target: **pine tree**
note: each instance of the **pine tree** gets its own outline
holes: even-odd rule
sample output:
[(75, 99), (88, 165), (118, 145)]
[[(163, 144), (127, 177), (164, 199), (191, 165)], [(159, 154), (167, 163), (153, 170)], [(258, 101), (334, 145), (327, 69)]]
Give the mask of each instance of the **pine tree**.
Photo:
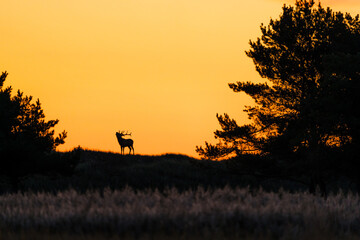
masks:
[[(253, 59), (256, 69), (260, 76), (267, 79), (265, 83), (240, 82), (228, 84), (234, 92), (244, 92), (255, 100), (256, 106), (247, 106), (245, 110), (253, 123), (240, 126), (226, 114), (217, 116), (221, 129), (215, 132), (215, 138), (219, 139), (219, 143), (214, 145), (205, 142), (205, 147), (197, 147), (197, 151), (203, 158), (218, 158), (249, 153), (277, 156), (284, 158), (301, 158), (312, 163), (312, 167), (320, 164), (321, 156), (325, 149), (340, 148), (358, 141), (358, 117), (359, 113), (356, 107), (358, 103), (359, 77), (358, 63), (351, 62), (359, 57), (360, 49), (360, 25), (359, 16), (353, 17), (349, 14), (344, 14), (340, 12), (334, 12), (329, 8), (325, 9), (319, 4), (316, 8), (313, 0), (298, 0), (294, 7), (284, 5), (282, 13), (278, 20), (271, 19), (268, 26), (261, 25), (262, 36), (255, 41), (250, 41), (250, 50), (246, 52), (247, 56)], [(345, 73), (334, 67), (334, 63), (344, 62), (340, 66), (347, 65)]]
[(0, 172), (10, 175), (17, 176), (33, 170), (37, 167), (35, 163), (42, 156), (55, 150), (57, 146), (64, 143), (67, 133), (64, 131), (56, 137), (53, 128), (58, 124), (59, 120), (52, 120), (46, 121), (44, 112), (41, 106), (39, 99), (34, 103), (31, 96), (25, 96), (22, 92), (18, 91), (16, 95), (12, 97), (12, 87), (4, 88), (4, 83), (8, 74), (4, 71), (0, 77), (0, 167)]

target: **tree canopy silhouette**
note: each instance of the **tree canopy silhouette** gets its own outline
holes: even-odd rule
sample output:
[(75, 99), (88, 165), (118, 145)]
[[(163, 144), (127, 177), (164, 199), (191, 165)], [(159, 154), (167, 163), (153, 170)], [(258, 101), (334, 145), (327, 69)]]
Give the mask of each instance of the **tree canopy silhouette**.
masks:
[(0, 77), (0, 155), (1, 171), (7, 174), (18, 173), (29, 170), (34, 163), (30, 162), (43, 154), (53, 152), (57, 146), (64, 143), (67, 133), (64, 131), (56, 137), (53, 128), (58, 124), (59, 120), (52, 120), (46, 121), (44, 112), (41, 106), (39, 99), (35, 102), (32, 101), (32, 96), (24, 96), (23, 92), (18, 91), (16, 95), (12, 97), (12, 87), (4, 88), (4, 83), (8, 74), (7, 72), (3, 72)]
[(359, 66), (360, 60), (360, 25), (359, 16), (353, 17), (348, 13), (334, 12), (329, 8), (325, 9), (319, 4), (316, 8), (313, 0), (297, 0), (294, 7), (284, 5), (278, 20), (271, 19), (268, 26), (260, 25), (262, 36), (255, 41), (250, 41), (250, 50), (246, 52), (247, 56), (253, 59), (256, 69), (260, 76), (267, 79), (265, 83), (240, 82), (228, 84), (234, 92), (244, 92), (255, 100), (256, 106), (246, 106), (245, 111), (253, 122), (241, 126), (227, 114), (217, 116), (221, 129), (214, 133), (219, 142), (215, 145), (205, 142), (205, 147), (197, 146), (196, 150), (202, 157), (211, 159), (244, 154), (257, 154), (306, 159), (311, 162), (318, 162), (323, 153), (350, 148), (355, 149), (359, 144), (359, 107), (360, 74)]

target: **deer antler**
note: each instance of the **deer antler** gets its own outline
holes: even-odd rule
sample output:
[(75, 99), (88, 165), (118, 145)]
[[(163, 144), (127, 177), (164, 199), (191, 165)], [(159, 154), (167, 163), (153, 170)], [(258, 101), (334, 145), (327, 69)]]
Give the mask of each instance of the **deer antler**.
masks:
[(129, 135), (131, 136), (132, 133), (130, 132), (129, 134), (127, 130), (125, 134), (125, 131), (120, 131), (120, 130), (117, 132), (124, 136)]

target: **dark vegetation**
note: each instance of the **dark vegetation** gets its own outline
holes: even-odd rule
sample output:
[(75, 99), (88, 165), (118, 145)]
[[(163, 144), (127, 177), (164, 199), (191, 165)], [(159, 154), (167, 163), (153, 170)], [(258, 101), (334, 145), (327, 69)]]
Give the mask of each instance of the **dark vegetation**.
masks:
[(16, 190), (7, 176), (0, 176), (0, 213), (0, 239), (190, 239), (347, 239), (356, 238), (359, 233), (359, 196), (342, 192), (353, 187), (349, 179), (343, 179), (341, 187), (337, 182), (327, 182), (337, 194), (331, 194), (326, 198), (308, 193), (305, 185), (297, 181), (260, 176), (235, 169), (236, 160), (213, 161), (196, 159), (183, 155), (167, 154), (159, 156), (126, 155), (77, 149), (76, 152), (80, 158), (71, 175), (58, 174), (29, 174), (20, 178)]
[(206, 142), (204, 147), (197, 147), (197, 151), (204, 159), (222, 159), (232, 157), (237, 160), (236, 169), (241, 172), (253, 173), (264, 178), (269, 177), (298, 180), (306, 178), (312, 193), (318, 185), (325, 196), (326, 194), (326, 182), (335, 178), (339, 180), (345, 176), (356, 183), (360, 191), (360, 164), (359, 160), (360, 112), (360, 25), (359, 16), (353, 17), (349, 14), (334, 12), (329, 8), (325, 9), (320, 4), (316, 8), (313, 0), (298, 0), (295, 7), (285, 5), (279, 19), (271, 19), (268, 26), (261, 25), (262, 36), (255, 41), (250, 41), (250, 49), (246, 53), (253, 61), (260, 76), (266, 79), (263, 83), (244, 82), (230, 83), (229, 87), (235, 92), (243, 92), (254, 99), (256, 106), (245, 106), (245, 111), (252, 123), (240, 125), (227, 114), (217, 116), (222, 130), (215, 131), (215, 136), (219, 141), (215, 146)]
[(125, 188), (121, 190), (88, 191), (84, 193), (80, 193), (73, 190), (58, 192), (57, 194), (45, 193), (20, 192), (11, 194), (0, 195), (0, 239), (110, 239), (318, 239), (359, 239), (360, 229), (360, 204), (358, 195), (344, 194), (329, 195), (327, 199), (308, 193), (290, 193), (283, 191), (275, 194), (271, 192), (257, 191), (250, 194), (248, 188), (228, 188), (204, 189), (200, 187), (195, 190), (179, 191), (173, 188), (160, 192), (156, 190), (137, 191), (130, 188)]
[[(137, 190), (156, 189), (162, 191), (174, 187), (181, 191), (192, 189), (196, 189), (200, 186), (206, 188), (221, 188), (226, 186), (239, 187), (245, 187), (250, 186), (257, 189), (261, 186), (268, 190), (276, 190), (283, 186), (288, 189), (293, 191), (303, 189), (307, 189), (302, 185), (294, 182), (277, 180), (267, 180), (259, 179), (250, 175), (241, 175), (227, 167), (231, 161), (221, 161), (199, 160), (183, 155), (168, 154), (157, 156), (124, 155), (108, 152), (102, 152), (87, 150), (76, 149), (73, 153), (58, 153), (60, 163), (62, 155), (75, 154), (79, 157), (79, 161), (73, 170), (73, 175), (68, 175), (51, 172), (40, 174), (39, 173), (29, 174), (20, 178), (16, 189), (13, 188), (10, 178), (5, 175), (2, 178), (2, 191), (12, 192), (20, 190), (25, 192), (29, 191), (38, 192), (54, 192), (73, 189), (79, 192), (85, 192), (89, 190), (98, 190), (102, 191), (107, 188), (114, 189), (122, 189), (125, 187), (130, 187)], [(51, 167), (58, 166), (55, 161)], [(48, 161), (53, 163), (53, 159)]]
[(5, 88), (4, 83), (8, 75), (6, 71), (0, 75), (0, 175), (4, 175), (9, 178), (14, 189), (18, 188), (19, 181), (22, 177), (33, 174), (54, 174), (71, 175), (79, 157), (75, 150), (71, 153), (64, 154), (55, 152), (57, 146), (64, 143), (67, 133), (64, 131), (55, 137), (54, 127), (58, 124), (58, 120), (52, 120), (46, 121), (45, 116), (39, 100), (33, 102), (32, 96), (25, 96), (19, 89), (15, 96), (12, 96), (12, 87)]
[[(13, 184), (10, 177), (6, 175), (0, 175), (0, 192), (7, 193), (20, 191), (25, 192), (46, 192), (53, 193), (71, 189), (81, 193), (91, 190), (101, 192), (105, 189), (120, 190), (126, 187), (141, 191), (149, 189), (163, 191), (170, 188), (175, 188), (182, 192), (191, 189), (196, 190), (199, 186), (208, 189), (222, 188), (226, 186), (233, 188), (238, 187), (245, 188), (249, 187), (249, 191), (256, 191), (260, 188), (269, 192), (277, 192), (282, 189), (291, 192), (306, 192), (310, 183), (308, 177), (292, 178), (286, 175), (282, 177), (271, 172), (273, 166), (265, 166), (261, 157), (256, 161), (263, 171), (259, 172), (240, 165), (236, 158), (222, 161), (200, 160), (184, 155), (168, 154), (156, 156), (128, 155), (122, 155), (114, 153), (77, 149), (71, 152), (53, 154), (51, 159), (42, 164), (47, 171), (29, 173), (19, 178), (16, 189)], [(346, 176), (339, 179), (334, 177), (327, 179), (326, 183), (329, 191), (335, 193), (340, 191), (347, 192), (356, 192), (356, 183)], [(71, 175), (57, 167), (67, 167), (68, 159), (78, 159), (77, 164), (72, 168)], [(252, 157), (247, 160), (251, 161), (253, 166), (255, 159)], [(264, 169), (268, 169), (267, 176)]]

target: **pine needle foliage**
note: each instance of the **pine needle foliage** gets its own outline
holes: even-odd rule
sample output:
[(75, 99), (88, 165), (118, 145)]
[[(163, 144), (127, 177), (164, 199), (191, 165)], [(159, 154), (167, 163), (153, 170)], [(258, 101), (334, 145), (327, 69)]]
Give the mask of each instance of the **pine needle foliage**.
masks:
[(9, 73), (3, 72), (0, 77), (0, 154), (1, 172), (15, 176), (23, 174), (33, 168), (34, 162), (38, 158), (55, 150), (58, 145), (63, 144), (67, 135), (66, 130), (56, 136), (55, 135), (54, 127), (58, 124), (59, 120), (45, 120), (45, 115), (39, 99), (34, 102), (32, 96), (25, 96), (19, 89), (16, 95), (12, 96), (12, 87), (8, 87), (4, 88), (4, 83)]
[(245, 54), (253, 60), (257, 72), (266, 80), (262, 83), (255, 83), (248, 81), (230, 83), (229, 87), (235, 92), (244, 93), (250, 96), (255, 102), (255, 106), (246, 106), (245, 111), (252, 122), (241, 126), (227, 114), (216, 116), (222, 128), (214, 133), (219, 142), (213, 145), (206, 142), (205, 147), (197, 146), (196, 150), (201, 157), (209, 159), (216, 159), (245, 154), (256, 154), (278, 156), (295, 159), (303, 158), (313, 162), (326, 152), (330, 152), (339, 149), (343, 150), (348, 146), (358, 144), (358, 132), (359, 112), (357, 107), (360, 102), (358, 97), (360, 77), (358, 67), (360, 48), (360, 25), (359, 16), (353, 17), (349, 13), (334, 12), (329, 8), (323, 8), (320, 3), (317, 7), (313, 0), (297, 0), (294, 6), (284, 5), (279, 19), (270, 19), (269, 25), (260, 24), (262, 36), (250, 42), (250, 49)]

